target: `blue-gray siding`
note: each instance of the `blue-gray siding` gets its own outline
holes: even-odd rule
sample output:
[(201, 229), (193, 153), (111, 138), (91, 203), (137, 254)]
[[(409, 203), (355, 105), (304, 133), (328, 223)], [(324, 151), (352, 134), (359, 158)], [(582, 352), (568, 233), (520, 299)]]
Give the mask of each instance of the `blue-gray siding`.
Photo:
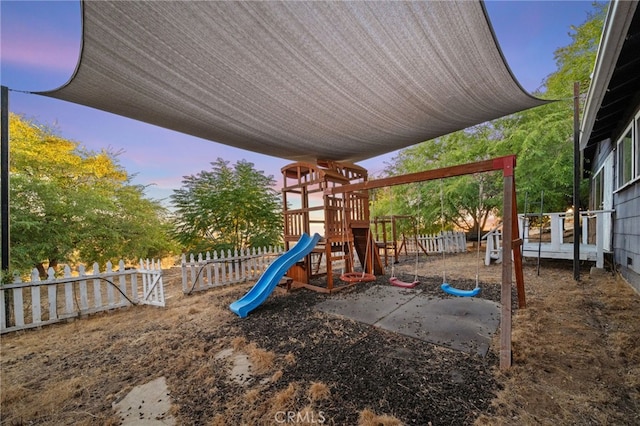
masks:
[(617, 192), (614, 196), (615, 219), (613, 224), (614, 232), (613, 242), (614, 246), (614, 260), (620, 271), (625, 278), (636, 290), (640, 291), (640, 182), (637, 182), (629, 187)]

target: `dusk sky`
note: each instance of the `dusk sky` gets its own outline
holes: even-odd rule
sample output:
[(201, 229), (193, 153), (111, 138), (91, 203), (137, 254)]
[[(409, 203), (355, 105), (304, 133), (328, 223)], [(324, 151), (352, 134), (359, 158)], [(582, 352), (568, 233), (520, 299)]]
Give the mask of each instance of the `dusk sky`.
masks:
[[(1, 84), (10, 88), (9, 99), (9, 110), (46, 125), (53, 125), (61, 136), (78, 142), (92, 150), (108, 149), (121, 152), (118, 159), (130, 174), (135, 174), (134, 183), (147, 186), (147, 196), (157, 199), (167, 199), (181, 184), (182, 177), (210, 169), (210, 162), (220, 157), (233, 163), (242, 159), (253, 162), (257, 169), (274, 176), (279, 184), (281, 180), (280, 168), (291, 161), (240, 150), (90, 108), (25, 92), (52, 90), (64, 84), (71, 76), (78, 60), (81, 34), (80, 1), (14, 1), (2, 0), (0, 4), (1, 43)], [(571, 27), (581, 25), (593, 10), (592, 1), (488, 1), (486, 5), (499, 43), (512, 71), (525, 90), (532, 92), (540, 88), (545, 77), (556, 70), (553, 52), (558, 48), (569, 44)], [(369, 170), (370, 175), (380, 174), (391, 157), (392, 153), (357, 163)]]

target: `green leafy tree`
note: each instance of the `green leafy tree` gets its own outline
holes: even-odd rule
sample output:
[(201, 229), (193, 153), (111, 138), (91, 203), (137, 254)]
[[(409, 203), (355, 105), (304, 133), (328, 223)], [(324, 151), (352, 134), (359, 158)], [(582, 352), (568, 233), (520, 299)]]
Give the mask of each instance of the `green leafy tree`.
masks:
[(503, 129), (504, 138), (496, 142), (496, 152), (500, 154), (513, 153), (517, 154), (517, 165), (515, 171), (519, 210), (523, 213), (525, 198), (538, 203), (544, 190), (544, 211), (563, 211), (572, 204), (573, 184), (573, 112), (564, 101), (550, 104), (500, 120), (495, 124)]
[[(465, 176), (411, 184), (391, 188), (382, 192), (383, 196), (376, 195), (376, 201), (372, 208), (373, 215), (407, 214), (417, 216), (420, 232), (438, 232), (443, 226), (448, 230), (454, 225), (475, 235), (479, 226), (484, 226), (491, 213), (495, 213), (502, 202), (502, 182), (497, 173), (483, 173), (470, 176)], [(390, 175), (398, 175), (439, 168), (452, 165), (484, 160), (492, 156), (494, 128), (489, 124), (483, 124), (466, 130), (453, 133), (400, 151), (387, 168), (386, 173)], [(387, 202), (380, 203), (379, 198)]]
[(550, 99), (563, 99), (573, 96), (573, 82), (580, 82), (581, 93), (586, 93), (590, 83), (598, 47), (609, 2), (593, 2), (593, 9), (588, 15), (584, 23), (578, 26), (571, 26), (569, 34), (572, 40), (567, 46), (559, 47), (554, 53), (557, 68), (556, 72), (549, 75), (544, 84), (547, 90), (543, 97)]
[(134, 261), (141, 257), (161, 256), (170, 253), (175, 247), (169, 236), (165, 209), (157, 202), (144, 198), (144, 188), (132, 184), (125, 170), (117, 163), (115, 155), (106, 151), (94, 152), (83, 149), (79, 144), (57, 136), (54, 130), (16, 115), (10, 114), (11, 230), (11, 267), (23, 272), (35, 266), (44, 275), (46, 266), (55, 267), (60, 263), (79, 261), (87, 263), (124, 259)]
[(255, 170), (253, 163), (241, 160), (231, 167), (226, 160), (219, 158), (212, 164), (212, 169), (184, 177), (181, 188), (175, 191), (171, 197), (175, 210), (175, 237), (187, 251), (229, 250), (253, 247), (263, 247), (279, 243), (282, 235), (282, 223), (281, 202), (278, 192), (274, 189), (275, 179), (271, 176), (265, 176), (263, 172)]
[[(582, 25), (570, 28), (571, 43), (554, 51), (557, 70), (546, 78), (544, 85), (547, 91), (536, 95), (556, 101), (540, 107), (526, 111), (495, 121), (494, 125), (499, 129), (496, 152), (501, 155), (508, 153), (516, 153), (518, 157), (516, 172), (519, 205), (523, 206), (526, 194), (530, 200), (539, 200), (544, 190), (545, 211), (562, 211), (573, 204), (573, 82), (579, 82), (581, 95), (587, 94), (588, 89), (606, 12), (607, 3), (594, 3), (594, 9)], [(581, 206), (586, 201), (588, 182), (583, 180), (581, 191)], [(586, 98), (581, 96), (581, 108)]]

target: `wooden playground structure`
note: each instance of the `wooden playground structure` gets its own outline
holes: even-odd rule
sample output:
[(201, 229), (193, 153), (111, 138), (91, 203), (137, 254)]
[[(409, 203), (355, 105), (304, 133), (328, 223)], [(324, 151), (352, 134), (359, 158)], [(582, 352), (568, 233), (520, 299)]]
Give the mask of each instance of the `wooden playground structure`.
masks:
[[(326, 161), (315, 164), (299, 162), (283, 167), (284, 239), (286, 249), (304, 233), (323, 232), (323, 239), (310, 255), (289, 270), (288, 275), (306, 287), (319, 291), (332, 292), (353, 284), (349, 283), (342, 286), (333, 286), (332, 262), (342, 261), (345, 271), (353, 271), (353, 254), (355, 250), (366, 272), (377, 275), (383, 273), (383, 266), (370, 227), (370, 217), (368, 191), (372, 189), (471, 174), (495, 171), (503, 171), (503, 251), (514, 256), (504, 256), (502, 264), (500, 360), (500, 368), (511, 367), (511, 316), (512, 274), (515, 270), (518, 302), (520, 308), (526, 307), (521, 250), (522, 240), (519, 236), (514, 171), (516, 163), (514, 154), (477, 162), (368, 181), (366, 170), (358, 165)], [(310, 284), (309, 280), (320, 273), (318, 266), (324, 255), (326, 265), (326, 288)]]
[[(319, 244), (304, 260), (291, 267), (287, 275), (300, 285), (313, 290), (331, 293), (352, 285), (359, 280), (340, 285), (334, 285), (334, 262), (340, 262), (344, 274), (354, 273), (354, 250), (366, 274), (379, 275), (385, 274), (369, 227), (369, 200), (368, 191), (353, 191), (326, 195), (326, 191), (345, 185), (367, 182), (367, 170), (354, 164), (331, 162), (320, 162), (316, 164), (296, 162), (282, 168), (283, 180), (282, 190), (284, 223), (284, 238), (285, 250), (289, 250), (303, 233), (311, 234), (317, 232), (323, 236)], [(326, 277), (326, 287), (311, 284), (311, 280), (322, 276)]]

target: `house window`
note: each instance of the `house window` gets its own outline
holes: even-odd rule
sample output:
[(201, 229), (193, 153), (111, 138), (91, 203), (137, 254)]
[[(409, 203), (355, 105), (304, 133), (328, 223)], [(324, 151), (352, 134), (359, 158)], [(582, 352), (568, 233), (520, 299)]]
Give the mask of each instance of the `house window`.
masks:
[(592, 182), (592, 194), (591, 199), (594, 204), (590, 207), (594, 210), (599, 210), (603, 208), (603, 189), (604, 171), (604, 167), (601, 167), (599, 171), (594, 175)]
[(634, 178), (634, 168), (636, 161), (634, 161), (633, 131), (632, 126), (627, 130), (622, 138), (618, 141), (617, 150), (617, 166), (618, 180), (617, 178), (618, 188), (622, 187)]

